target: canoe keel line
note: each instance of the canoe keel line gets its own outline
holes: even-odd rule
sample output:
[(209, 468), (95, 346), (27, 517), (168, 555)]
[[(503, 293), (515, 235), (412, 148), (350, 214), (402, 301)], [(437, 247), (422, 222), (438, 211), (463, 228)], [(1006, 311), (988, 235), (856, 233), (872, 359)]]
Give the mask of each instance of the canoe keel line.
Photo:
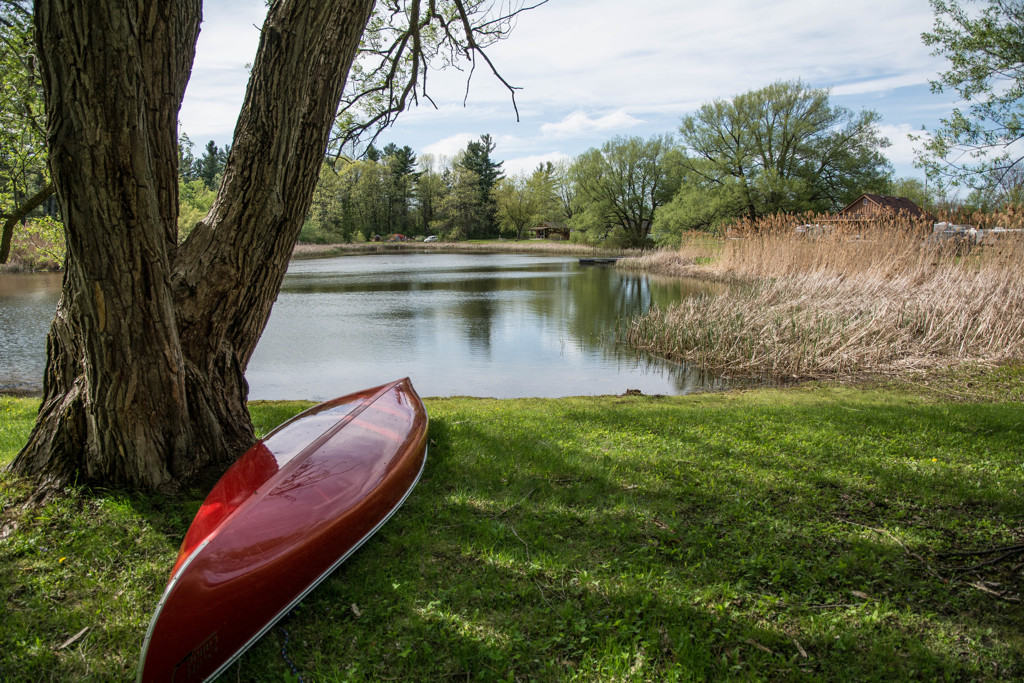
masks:
[(215, 678), (383, 526), (406, 499), (421, 476), (426, 458), (427, 413), (408, 378), (322, 403), (290, 419), (245, 453), (214, 486), (189, 528), (167, 586), (157, 606), (144, 641), (137, 681), (200, 681)]

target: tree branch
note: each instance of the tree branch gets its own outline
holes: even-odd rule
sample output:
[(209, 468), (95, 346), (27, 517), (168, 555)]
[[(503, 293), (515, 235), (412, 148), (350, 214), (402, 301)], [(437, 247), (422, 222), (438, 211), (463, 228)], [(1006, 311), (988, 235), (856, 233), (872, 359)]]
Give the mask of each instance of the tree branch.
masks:
[(12, 213), (4, 215), (5, 220), (0, 237), (0, 264), (6, 263), (9, 257), (14, 225), (21, 221), (32, 211), (54, 194), (55, 188), (51, 181), (28, 199)]
[(364, 60), (355, 69), (349, 88), (341, 100), (332, 147), (338, 157), (346, 145), (373, 144), (384, 129), (393, 123), (399, 114), (424, 99), (437, 109), (436, 103), (427, 91), (429, 69), (438, 65), (460, 69), (460, 63), (469, 63), (463, 104), (466, 104), (478, 56), (488, 66), (495, 77), (510, 92), (517, 121), (520, 117), (516, 96), (517, 87), (504, 78), (485, 49), (510, 33), (518, 15), (546, 4), (546, 0), (527, 5), (518, 0), (515, 7), (503, 7), (500, 16), (482, 16), (493, 8), (494, 4), (472, 0), (391, 0), (381, 8), (367, 33), (360, 50)]

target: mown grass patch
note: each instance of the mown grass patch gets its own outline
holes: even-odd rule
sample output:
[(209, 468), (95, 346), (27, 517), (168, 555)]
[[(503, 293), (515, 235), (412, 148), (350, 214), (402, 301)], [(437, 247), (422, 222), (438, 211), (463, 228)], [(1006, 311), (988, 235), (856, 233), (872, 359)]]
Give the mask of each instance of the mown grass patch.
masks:
[[(677, 397), (610, 397), (545, 400), (432, 399), (429, 463), (417, 490), (379, 533), (225, 674), (225, 680), (284, 680), (298, 671), (304, 680), (683, 680), (747, 678), (999, 680), (1024, 676), (1024, 607), (1011, 601), (1024, 592), (1019, 567), (1007, 562), (964, 574), (944, 567), (976, 562), (939, 553), (1019, 543), (1024, 532), (1024, 416), (1016, 403), (951, 402), (886, 390), (818, 387)], [(0, 627), (0, 677), (24, 680), (130, 676), (149, 618), (197, 499), (140, 499), (102, 492), (73, 491), (42, 509), (23, 509), (24, 488), (3, 475), (3, 525), (16, 525), (0, 544), (0, 584), (10, 617)], [(253, 405), (256, 422), (272, 422), (309, 404)], [(59, 646), (88, 626), (89, 631), (63, 649)]]
[(0, 394), (0, 467), (9, 462), (27, 441), (38, 410), (39, 400), (19, 398)]

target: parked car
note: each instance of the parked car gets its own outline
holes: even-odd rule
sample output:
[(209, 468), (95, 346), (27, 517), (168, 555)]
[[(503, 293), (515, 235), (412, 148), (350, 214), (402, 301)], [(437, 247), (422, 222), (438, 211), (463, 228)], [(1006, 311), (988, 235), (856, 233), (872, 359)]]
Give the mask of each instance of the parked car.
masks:
[(426, 242), (436, 242), (439, 238), (435, 235), (431, 235), (426, 237), (423, 241)]

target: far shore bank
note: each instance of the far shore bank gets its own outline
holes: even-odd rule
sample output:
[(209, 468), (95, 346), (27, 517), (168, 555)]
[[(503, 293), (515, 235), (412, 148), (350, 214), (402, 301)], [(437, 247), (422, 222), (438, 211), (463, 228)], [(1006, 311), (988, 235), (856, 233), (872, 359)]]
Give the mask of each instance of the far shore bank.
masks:
[(483, 241), (448, 242), (374, 242), (335, 244), (320, 244), (298, 243), (292, 254), (293, 260), (339, 256), (390, 253), (462, 253), (471, 254), (494, 253), (516, 253), (536, 255), (566, 255), (595, 257), (614, 257), (637, 256), (641, 254), (640, 250), (611, 249), (575, 243), (546, 240), (487, 240)]

